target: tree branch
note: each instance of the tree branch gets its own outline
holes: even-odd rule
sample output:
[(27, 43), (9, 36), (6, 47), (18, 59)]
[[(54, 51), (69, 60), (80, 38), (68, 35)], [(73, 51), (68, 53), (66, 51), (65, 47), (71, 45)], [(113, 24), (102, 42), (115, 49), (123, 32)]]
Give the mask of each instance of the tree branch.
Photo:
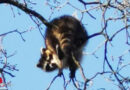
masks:
[(19, 1), (9, 0), (0, 0), (0, 4), (1, 4), (5, 3), (10, 4), (20, 9), (26, 13), (30, 15), (32, 15), (36, 17), (44, 24), (48, 27), (49, 27), (53, 26), (49, 23), (48, 22), (45, 18), (38, 13), (33, 10), (29, 9), (26, 5), (18, 2)]

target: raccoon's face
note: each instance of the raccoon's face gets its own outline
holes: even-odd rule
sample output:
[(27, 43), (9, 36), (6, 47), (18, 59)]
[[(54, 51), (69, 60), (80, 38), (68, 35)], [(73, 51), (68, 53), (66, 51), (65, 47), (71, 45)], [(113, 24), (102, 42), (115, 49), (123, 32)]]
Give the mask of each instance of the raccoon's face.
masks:
[(56, 54), (52, 53), (49, 49), (42, 48), (41, 51), (41, 57), (38, 64), (37, 63), (37, 67), (38, 67), (48, 72), (51, 71), (55, 70), (56, 69), (61, 67), (61, 63)]

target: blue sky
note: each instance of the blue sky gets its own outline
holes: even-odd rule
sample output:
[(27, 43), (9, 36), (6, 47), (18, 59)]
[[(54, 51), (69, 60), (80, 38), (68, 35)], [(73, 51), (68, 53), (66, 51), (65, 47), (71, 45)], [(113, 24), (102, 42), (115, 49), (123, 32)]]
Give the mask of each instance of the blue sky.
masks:
[[(17, 64), (17, 69), (19, 69), (19, 71), (15, 71), (11, 73), (17, 76), (13, 78), (8, 75), (5, 75), (8, 83), (9, 82), (11, 81), (11, 86), (9, 86), (9, 90), (45, 90), (53, 78), (57, 73), (57, 71), (55, 71), (51, 73), (47, 73), (43, 71), (36, 67), (36, 65), (40, 57), (40, 50), (41, 46), (45, 47), (43, 38), (40, 34), (38, 29), (34, 22), (31, 20), (29, 16), (20, 10), (14, 7), (12, 12), (10, 5), (8, 5), (2, 4), (4, 5), (0, 5), (0, 34), (10, 31), (14, 30), (18, 30), (22, 32), (22, 31), (29, 30), (27, 33), (23, 34), (23, 38), (25, 39), (25, 42), (23, 41), (18, 33), (11, 33), (4, 37), (3, 44), (3, 48), (6, 49), (8, 56), (15, 52), (15, 55), (9, 58), (8, 62), (13, 65)], [(96, 58), (92, 55), (83, 55), (82, 65), (86, 76), (87, 78), (91, 78), (97, 71), (101, 72), (102, 70), (103, 65), (104, 45), (102, 47), (97, 50), (96, 54), (98, 57), (98, 59)], [(112, 41), (113, 47), (109, 44), (109, 58), (111, 61), (111, 56), (117, 57), (130, 48), (126, 45), (125, 44), (126, 40), (124, 32), (122, 32)], [(81, 21), (86, 24), (85, 27), (87, 30), (89, 35), (90, 35), (101, 30), (101, 11), (96, 12), (96, 10), (95, 10), (91, 12), (96, 18), (96, 20), (92, 19), (88, 14), (84, 14), (84, 19)], [(116, 85), (115, 85), (110, 81), (106, 79), (108, 79), (108, 75), (99, 75), (92, 81), (93, 85), (87, 88), (90, 90), (98, 90), (96, 89), (103, 90), (98, 88), (107, 88), (104, 90), (118, 90)], [(36, 5), (32, 5), (33, 9), (35, 10), (42, 15), (47, 19), (48, 19), (51, 13), (51, 11), (48, 6), (44, 4), (46, 2), (41, 0), (37, 1), (33, 0), (38, 4)], [(85, 46), (84, 51), (86, 53), (90, 53), (92, 52), (105, 40), (103, 36), (99, 36), (89, 40), (88, 44)], [(67, 14), (72, 15), (76, 11), (79, 19), (81, 18), (81, 13), (75, 9), (68, 5), (65, 6), (58, 11), (56, 9), (53, 15), (52, 14), (51, 20), (56, 17)], [(112, 22), (109, 24), (108, 31), (109, 35), (111, 35), (117, 31), (122, 25), (123, 27), (123, 23), (119, 21), (120, 22)], [(54, 81), (54, 82), (51, 87), (50, 90), (63, 90), (63, 79), (59, 77)], [(75, 6), (81, 9), (83, 8), (82, 4), (80, 4), (73, 0), (70, 2)], [(125, 64), (130, 62), (130, 57), (129, 53), (123, 57), (127, 60), (123, 63)], [(126, 75), (126, 76), (130, 75), (130, 72), (126, 71), (130, 70), (130, 66), (128, 66), (122, 73)], [(83, 81), (80, 73), (78, 69), (76, 75), (78, 80), (79, 80)], [(76, 90), (71, 82), (67, 88), (67, 90)], [(68, 79), (69, 81), (69, 73), (67, 68), (64, 72), (67, 81)], [(115, 69), (117, 65), (118, 58), (117, 58), (116, 61), (111, 62), (111, 63)], [(42, 24), (43, 32), (43, 34), (46, 27)], [(110, 16), (110, 12), (106, 15)], [(13, 12), (15, 15), (15, 17), (13, 17)], [(115, 13), (111, 13), (112, 16)], [(109, 70), (107, 66), (105, 68)], [(20, 13), (20, 15), (17, 14)]]

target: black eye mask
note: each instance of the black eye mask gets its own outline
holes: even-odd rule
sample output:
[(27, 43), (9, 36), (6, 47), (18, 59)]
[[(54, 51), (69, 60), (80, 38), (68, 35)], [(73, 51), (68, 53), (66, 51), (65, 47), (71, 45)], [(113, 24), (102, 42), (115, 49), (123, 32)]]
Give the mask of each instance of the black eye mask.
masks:
[(47, 70), (45, 71), (52, 71), (56, 69), (57, 67), (57, 65), (53, 63), (54, 64), (47, 64), (45, 69)]

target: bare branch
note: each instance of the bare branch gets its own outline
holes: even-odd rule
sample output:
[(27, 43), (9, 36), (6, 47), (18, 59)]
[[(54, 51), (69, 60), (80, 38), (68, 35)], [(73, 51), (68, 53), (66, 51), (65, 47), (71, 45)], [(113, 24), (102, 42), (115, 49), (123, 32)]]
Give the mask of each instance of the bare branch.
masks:
[(129, 24), (128, 26), (126, 26), (117, 31), (116, 33), (112, 35), (112, 37), (108, 40), (112, 41), (115, 36), (119, 33), (127, 28), (129, 28), (130, 26)]
[(123, 90), (125, 90), (125, 88), (123, 84), (118, 77), (117, 74), (112, 67), (108, 60), (107, 55), (107, 48), (108, 40), (105, 44), (104, 55), (104, 62), (105, 60), (107, 64), (114, 75), (119, 84), (120, 88)]
[(94, 4), (92, 5), (97, 4), (102, 4), (99, 2), (85, 2), (82, 0), (77, 0), (80, 2), (84, 4), (85, 5), (91, 5)]
[(52, 84), (55, 80), (58, 76), (59, 78), (59, 75), (56, 75), (52, 80), (47, 89), (45, 90), (49, 90)]
[(36, 17), (40, 20), (42, 20), (40, 21), (48, 27), (50, 27), (53, 26), (49, 23), (48, 23), (46, 19), (38, 13), (33, 10), (30, 9), (26, 7), (27, 6), (23, 4), (18, 2), (19, 1), (9, 0), (0, 0), (0, 4), (1, 4), (5, 3), (10, 4), (17, 7), (18, 8), (30, 15), (32, 15)]
[[(75, 63), (79, 68), (83, 82), (76, 80), (76, 77), (72, 78), (69, 78), (68, 82), (63, 74), (61, 75), (63, 80), (63, 86), (64, 90), (66, 90), (70, 83), (73, 84), (74, 87), (79, 90), (87, 90), (89, 86), (88, 86), (90, 82), (99, 77), (96, 76), (105, 76), (105, 79), (112, 82), (114, 86), (115, 85), (122, 90), (125, 90), (130, 88), (127, 84), (129, 84), (130, 80), (129, 76), (122, 75), (122, 71), (130, 66), (130, 62), (124, 63), (124, 61), (127, 61), (126, 58), (130, 52), (130, 48), (126, 46), (130, 46), (130, 34), (129, 30), (130, 26), (129, 21), (130, 23), (130, 14), (129, 12), (130, 4), (129, 0), (121, 0), (123, 1), (117, 0), (102, 0), (104, 1), (98, 0), (92, 1), (78, 0), (78, 2), (84, 7), (82, 8), (78, 7), (78, 6), (73, 4), (70, 0), (67, 0), (63, 2), (58, 0), (46, 0), (46, 5), (50, 7), (51, 12), (49, 16), (50, 20), (51, 16), (55, 14), (55, 10), (59, 11), (66, 7), (67, 5), (69, 6), (78, 12), (76, 15), (78, 14), (82, 15), (80, 20), (84, 22), (84, 26), (87, 22), (87, 25), (89, 25), (89, 21), (88, 23), (85, 14), (86, 16), (86, 14), (90, 16), (92, 21), (94, 20), (92, 19), (100, 21), (100, 26), (94, 32), (94, 33), (89, 35), (88, 39), (92, 42), (91, 39), (102, 35), (104, 37), (102, 41), (99, 45), (95, 45), (98, 46), (93, 48), (95, 48), (91, 53), (87, 53), (87, 55), (92, 55), (97, 58), (99, 59), (100, 57), (97, 52), (102, 46), (104, 50), (103, 54), (101, 51), (100, 53), (102, 53), (104, 57), (103, 61), (102, 59), (102, 64), (103, 66), (101, 70), (102, 72), (95, 71), (94, 75), (90, 76), (90, 78), (86, 78), (85, 74), (84, 69), (77, 61), (73, 55), (73, 58)], [(43, 16), (31, 8), (28, 7), (30, 4), (35, 5), (37, 4), (29, 0), (23, 0), (23, 3), (20, 3), (19, 0), (0, 0), (0, 4), (9, 4), (14, 17), (15, 17), (15, 13), (12, 7), (13, 6), (17, 7), (18, 9), (23, 11), (30, 16), (30, 17), (35, 24), (36, 24), (37, 28), (44, 39), (44, 36), (41, 31), (42, 31), (42, 24), (44, 24), (48, 27), (50, 27), (54, 26), (55, 28), (55, 25), (50, 24)], [(10, 57), (14, 56), (14, 53), (8, 56), (6, 51), (5, 50), (4, 51), (2, 46), (0, 46), (0, 54), (3, 54), (0, 58), (1, 60), (0, 64), (4, 65), (3, 66), (0, 70), (1, 75), (4, 80), (6, 86), (6, 82), (4, 74), (8, 74), (12, 77), (16, 77), (9, 71), (18, 71), (18, 69), (16, 69), (16, 65), (10, 65), (7, 61)], [(126, 38), (125, 36), (120, 38), (126, 39), (126, 42), (122, 44), (126, 45), (125, 52), (121, 53), (116, 58), (113, 54), (110, 57), (111, 53), (108, 52), (111, 51), (111, 47), (115, 47), (112, 41), (116, 40), (115, 37), (117, 37), (121, 32), (125, 33)], [(24, 33), (28, 32), (28, 30), (21, 32), (17, 30), (13, 30), (2, 34), (0, 34), (0, 37), (3, 37), (7, 35), (12, 33), (16, 33), (20, 36), (23, 41), (25, 41), (24, 37), (23, 36)], [(118, 22), (122, 24), (120, 27), (120, 24), (117, 30), (113, 30), (114, 25), (110, 25), (115, 21), (116, 24)], [(46, 90), (49, 90), (52, 85), (59, 75), (56, 75), (49, 84), (49, 85)], [(113, 66), (111, 63), (114, 62), (118, 66)], [(91, 32), (91, 27), (90, 29), (89, 27), (88, 32), (89, 34), (89, 29)], [(108, 44), (108, 43), (110, 43), (110, 49)], [(99, 13), (96, 15), (94, 14)], [(112, 11), (112, 16), (111, 14)]]
[(21, 32), (20, 32), (17, 30), (13, 30), (2, 34), (0, 34), (0, 36), (4, 36), (8, 34), (14, 33), (14, 32), (19, 34), (24, 42), (25, 40), (22, 35), (23, 34), (27, 32), (28, 32), (28, 30)]

